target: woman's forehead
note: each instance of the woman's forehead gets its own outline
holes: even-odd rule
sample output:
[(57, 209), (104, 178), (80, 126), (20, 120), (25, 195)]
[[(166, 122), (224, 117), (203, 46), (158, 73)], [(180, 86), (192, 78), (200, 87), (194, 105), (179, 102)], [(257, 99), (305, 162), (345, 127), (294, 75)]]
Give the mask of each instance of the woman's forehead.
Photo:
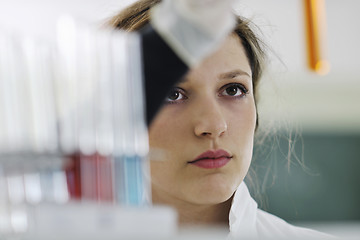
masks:
[(236, 36), (231, 35), (219, 46), (218, 50), (204, 59), (199, 65), (199, 66), (194, 68), (190, 73), (200, 71), (217, 74), (216, 75), (230, 72), (234, 71), (234, 73), (237, 72), (237, 74), (246, 74), (251, 76), (251, 70), (249, 62), (244, 48), (241, 43), (240, 39)]
[(239, 77), (246, 78), (252, 80), (252, 73), (250, 65), (244, 49), (238, 37), (236, 36), (229, 36), (219, 48), (216, 52), (207, 57), (203, 62), (189, 72), (179, 83), (185, 83), (192, 79), (201, 79), (212, 78), (220, 80), (229, 79)]

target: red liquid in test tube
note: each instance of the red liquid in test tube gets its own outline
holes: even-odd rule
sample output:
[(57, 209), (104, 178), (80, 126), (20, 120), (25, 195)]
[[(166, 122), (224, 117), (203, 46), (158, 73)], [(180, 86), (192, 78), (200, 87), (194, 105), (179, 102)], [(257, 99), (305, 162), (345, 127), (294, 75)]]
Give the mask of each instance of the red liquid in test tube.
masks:
[(96, 153), (92, 155), (85, 155), (78, 153), (76, 153), (69, 156), (70, 162), (65, 170), (66, 172), (67, 181), (70, 198), (74, 200), (87, 200), (101, 202), (113, 202), (114, 198), (113, 193), (113, 182), (112, 161), (111, 157), (107, 157), (100, 155)]

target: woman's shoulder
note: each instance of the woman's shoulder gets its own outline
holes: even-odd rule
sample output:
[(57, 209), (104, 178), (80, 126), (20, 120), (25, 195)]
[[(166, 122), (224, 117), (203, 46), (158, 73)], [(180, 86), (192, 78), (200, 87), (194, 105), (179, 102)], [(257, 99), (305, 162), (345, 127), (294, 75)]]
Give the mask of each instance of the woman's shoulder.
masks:
[(229, 216), (230, 234), (236, 238), (243, 237), (259, 239), (280, 239), (284, 238), (289, 239), (334, 239), (335, 237), (313, 230), (295, 226), (272, 214), (259, 209), (257, 204), (250, 194), (245, 183), (243, 181), (238, 188), (234, 196)]
[(257, 213), (256, 223), (257, 235), (261, 238), (287, 238), (291, 237), (293, 239), (335, 239), (335, 237), (318, 231), (293, 225), (278, 217), (274, 215), (264, 211), (258, 208)]

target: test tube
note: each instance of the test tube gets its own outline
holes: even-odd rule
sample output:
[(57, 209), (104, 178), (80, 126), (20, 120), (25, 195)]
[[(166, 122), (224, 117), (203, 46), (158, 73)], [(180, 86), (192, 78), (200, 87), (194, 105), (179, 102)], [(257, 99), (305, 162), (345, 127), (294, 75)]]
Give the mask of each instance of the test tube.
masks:
[[(130, 130), (128, 134), (134, 137), (131, 143), (136, 156), (136, 164), (134, 168), (138, 177), (140, 183), (139, 186), (141, 192), (139, 195), (140, 204), (146, 205), (151, 203), (150, 178), (150, 174), (148, 158), (148, 151), (149, 151), (147, 130), (145, 118), (145, 102), (144, 98), (145, 94), (144, 90), (142, 70), (141, 62), (140, 41), (139, 36), (134, 34), (127, 35), (128, 63), (129, 74), (127, 79), (128, 87), (127, 93), (129, 93), (128, 98), (129, 120), (131, 128), (127, 128)], [(128, 149), (132, 149), (130, 145)]]
[(142, 206), (150, 204), (148, 179), (146, 177), (149, 170), (146, 162), (147, 146), (146, 141), (147, 137), (144, 116), (142, 84), (140, 58), (140, 48), (138, 36), (134, 34), (115, 33), (112, 43), (112, 49), (114, 89), (114, 130), (115, 134), (114, 139), (115, 191), (117, 201), (125, 205)]
[(76, 33), (77, 29), (74, 21), (71, 17), (65, 16), (59, 19), (57, 27), (57, 52), (58, 56), (56, 76), (56, 100), (58, 112), (58, 118), (60, 131), (59, 136), (61, 149), (63, 153), (70, 155), (74, 154), (78, 148), (78, 141), (77, 137), (78, 135), (76, 125), (78, 117), (76, 106), (77, 106), (77, 87), (78, 89), (77, 80), (77, 58), (76, 51), (77, 53), (76, 44), (77, 38)]
[(23, 45), (24, 56), (26, 63), (26, 75), (25, 79), (28, 95), (28, 100), (30, 107), (30, 112), (29, 117), (27, 120), (30, 124), (29, 128), (31, 134), (32, 150), (40, 154), (56, 154), (58, 151), (56, 117), (56, 111), (54, 99), (53, 78), (53, 69), (51, 53), (51, 47), (47, 43), (36, 41), (31, 38), (24, 38)]
[(22, 101), (26, 101), (26, 87), (23, 86), (24, 69), (23, 54), (20, 43), (20, 39), (16, 38), (10, 34), (6, 36), (0, 36), (0, 88), (0, 118), (3, 118), (0, 122), (1, 135), (0, 138), (0, 192), (0, 232), (7, 234), (11, 234), (15, 231), (25, 230), (20, 228), (19, 221), (13, 221), (18, 219), (16, 214), (17, 208), (25, 202), (24, 183), (21, 173), (21, 166), (22, 154), (25, 150), (29, 150), (29, 141), (26, 122), (21, 119), (21, 117), (28, 117), (27, 112), (23, 112)]
[(126, 195), (125, 169), (123, 157), (124, 153), (125, 135), (125, 124), (124, 119), (126, 115), (125, 109), (126, 103), (124, 100), (124, 95), (126, 91), (125, 85), (126, 77), (124, 73), (126, 69), (125, 60), (124, 53), (125, 55), (124, 39), (120, 36), (116, 34), (110, 39), (111, 53), (111, 71), (113, 96), (114, 130), (114, 150), (113, 154), (114, 162), (114, 193), (116, 202), (121, 204), (125, 203), (127, 198)]
[(77, 103), (76, 101), (78, 116), (76, 126), (78, 129), (78, 143), (80, 154), (81, 182), (82, 196), (82, 200), (98, 200), (97, 171), (98, 153), (96, 152), (95, 141), (96, 137), (95, 118), (95, 112), (96, 90), (95, 86), (97, 78), (97, 73), (95, 61), (95, 40), (94, 33), (84, 26), (79, 26), (76, 33), (77, 39), (77, 72)]
[(96, 147), (97, 151), (102, 158), (99, 162), (98, 169), (99, 195), (101, 201), (114, 201), (114, 193), (113, 189), (114, 185), (113, 180), (114, 173), (113, 172), (113, 160), (112, 155), (114, 147), (113, 120), (113, 99), (111, 71), (111, 62), (110, 55), (111, 57), (110, 41), (111, 33), (106, 31), (97, 34), (97, 62), (98, 70), (97, 93), (95, 105), (96, 107), (96, 128), (97, 132), (96, 137)]
[(3, 35), (0, 39), (0, 69), (1, 67), (0, 76), (0, 80), (1, 88), (0, 86), (2, 107), (1, 111), (2, 125), (1, 144), (2, 154), (7, 154), (11, 152), (16, 152), (16, 150), (19, 150), (19, 146), (22, 140), (21, 131), (22, 127), (20, 124), (19, 112), (19, 108), (17, 96), (19, 94), (17, 90), (17, 82), (18, 80), (16, 76), (15, 65), (19, 72), (21, 72), (21, 64), (16, 64), (15, 57), (15, 50), (13, 37), (9, 35)]
[(69, 192), (71, 199), (80, 199), (82, 190), (81, 187), (81, 179), (80, 156), (78, 149), (77, 128), (78, 116), (76, 107), (77, 105), (77, 65), (76, 44), (77, 38), (76, 33), (77, 29), (74, 20), (68, 16), (64, 16), (59, 18), (57, 26), (57, 42), (56, 93), (56, 102), (58, 114), (59, 138), (61, 151), (68, 163), (65, 168)]

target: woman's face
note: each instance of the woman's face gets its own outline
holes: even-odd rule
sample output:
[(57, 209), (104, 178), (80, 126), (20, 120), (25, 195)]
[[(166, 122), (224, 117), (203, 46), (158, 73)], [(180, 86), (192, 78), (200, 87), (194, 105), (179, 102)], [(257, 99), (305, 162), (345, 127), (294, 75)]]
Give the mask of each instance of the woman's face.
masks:
[(210, 56), (176, 85), (171, 94), (167, 97), (166, 102), (150, 126), (149, 131), (151, 154), (151, 165), (152, 187), (154, 202), (167, 203), (178, 202), (196, 204), (215, 204), (223, 202), (230, 198), (247, 173), (251, 161), (256, 120), (256, 110), (253, 93), (252, 80), (252, 73), (244, 50), (238, 37), (234, 35), (228, 38), (218, 51)]

